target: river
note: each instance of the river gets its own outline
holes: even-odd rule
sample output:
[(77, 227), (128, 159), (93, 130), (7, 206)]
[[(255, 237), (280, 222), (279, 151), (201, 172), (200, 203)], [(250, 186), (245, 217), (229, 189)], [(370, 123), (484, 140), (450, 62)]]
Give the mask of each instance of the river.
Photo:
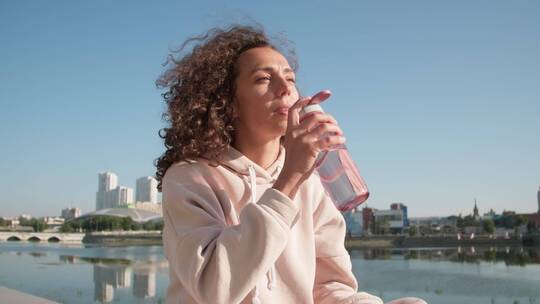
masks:
[[(431, 304), (490, 303), (540, 303), (540, 248), (517, 247), (487, 248), (466, 247), (462, 248), (382, 249), (350, 250), (354, 273), (359, 281), (360, 289), (382, 297), (386, 301), (403, 296), (420, 296)], [(134, 246), (112, 247), (53, 243), (1, 242), (0, 247), (0, 285), (63, 303), (92, 303), (96, 302), (133, 303), (164, 303), (166, 289), (168, 282), (168, 266), (161, 246)]]

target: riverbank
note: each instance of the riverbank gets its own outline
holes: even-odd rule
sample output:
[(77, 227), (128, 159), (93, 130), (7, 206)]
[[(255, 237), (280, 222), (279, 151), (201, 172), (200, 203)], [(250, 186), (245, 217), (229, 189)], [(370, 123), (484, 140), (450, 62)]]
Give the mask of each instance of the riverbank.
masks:
[(106, 232), (94, 232), (86, 233), (82, 241), (83, 243), (96, 244), (100, 244), (110, 246), (139, 245), (162, 245), (162, 231), (108, 231)]
[(520, 246), (527, 245), (531, 246), (536, 245), (540, 245), (540, 239), (527, 239), (511, 238), (507, 239), (503, 238), (494, 239), (487, 236), (481, 236), (471, 239), (467, 238), (463, 238), (459, 240), (455, 237), (447, 236), (419, 236), (415, 237), (405, 236), (371, 236), (367, 237), (356, 237), (346, 238), (345, 245), (347, 249), (380, 248), (395, 248), (432, 247), (448, 247), (471, 246)]
[[(472, 239), (468, 238), (463, 238), (458, 240), (456, 236), (394, 236), (391, 235), (387, 236), (350, 237), (345, 239), (345, 248), (350, 249), (377, 248), (383, 248), (448, 247), (473, 246), (540, 246), (540, 235), (530, 236), (525, 236), (522, 238), (490, 238), (487, 236), (478, 236)], [(144, 245), (162, 245), (162, 231), (103, 231), (101, 232), (95, 232), (66, 234), (58, 233), (51, 234), (39, 233), (32, 233), (25, 236), (21, 234), (12, 235), (10, 234), (2, 240), (9, 241), (57, 242), (64, 242), (67, 236), (77, 236), (77, 241), (87, 244), (101, 244), (109, 246)]]
[[(371, 236), (367, 237), (353, 237), (345, 239), (345, 248), (350, 249), (379, 248), (396, 248), (449, 247), (472, 246), (494, 246), (498, 247), (519, 246), (540, 246), (540, 237), (508, 238), (510, 239), (500, 238), (493, 239), (486, 236), (479, 236), (472, 239), (467, 238), (463, 238), (459, 240), (454, 236), (417, 236), (413, 237), (407, 236)], [(85, 243), (93, 243), (109, 245), (162, 245), (162, 237), (160, 231), (119, 231), (115, 232), (99, 232), (87, 233), (82, 241)]]

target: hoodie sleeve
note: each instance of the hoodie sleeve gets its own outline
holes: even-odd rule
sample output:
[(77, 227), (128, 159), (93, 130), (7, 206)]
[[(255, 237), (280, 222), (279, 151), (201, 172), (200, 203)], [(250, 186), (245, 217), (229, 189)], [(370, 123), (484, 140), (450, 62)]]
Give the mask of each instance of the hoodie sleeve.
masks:
[(352, 303), (353, 298), (357, 297), (357, 293), (358, 283), (352, 271), (352, 263), (344, 244), (346, 229), (344, 218), (338, 209), (336, 208), (328, 195), (324, 193), (323, 198), (314, 212), (314, 226), (316, 258), (316, 268), (314, 290), (313, 289), (314, 302), (317, 304), (326, 304), (333, 303), (345, 304)]
[(228, 199), (223, 190), (215, 190), (203, 181), (181, 183), (170, 179), (164, 179), (163, 192), (164, 208), (163, 212), (165, 225), (163, 240), (169, 266), (192, 297), (201, 303), (239, 303), (247, 296), (260, 277), (265, 274), (285, 248), (292, 228), (299, 218), (299, 208), (284, 194), (272, 188), (265, 191), (256, 204), (247, 204), (239, 214), (241, 224), (227, 227), (220, 200)]

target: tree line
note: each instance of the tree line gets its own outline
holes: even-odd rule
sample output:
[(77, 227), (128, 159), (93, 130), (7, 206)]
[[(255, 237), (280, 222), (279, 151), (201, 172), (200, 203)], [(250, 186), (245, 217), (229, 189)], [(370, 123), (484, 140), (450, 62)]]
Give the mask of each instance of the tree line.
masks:
[[(34, 232), (42, 232), (49, 227), (48, 226), (44, 219), (33, 218), (29, 219), (22, 217), (22, 216), (18, 218), (19, 223), (19, 227), (20, 226), (32, 227)], [(11, 221), (0, 217), (0, 227), (5, 227), (11, 224)]]
[[(67, 221), (60, 227), (60, 232), (68, 233), (75, 232), (109, 231), (113, 231), (122, 230), (126, 231), (130, 230), (134, 231), (141, 230), (163, 230), (163, 222), (153, 222), (139, 223), (135, 221), (130, 217), (118, 217), (103, 215), (77, 220), (76, 219)], [(22, 217), (18, 217), (19, 226), (28, 227), (32, 227), (34, 232), (42, 232), (49, 227), (43, 219), (33, 218), (29, 219)], [(5, 227), (9, 225), (10, 221), (0, 217), (0, 227)]]
[(125, 231), (152, 230), (163, 230), (163, 222), (153, 222), (139, 223), (135, 221), (130, 217), (118, 217), (102, 215), (79, 220), (71, 220), (66, 222), (61, 226), (60, 231), (65, 233), (76, 232), (112, 231), (117, 231), (121, 230)]

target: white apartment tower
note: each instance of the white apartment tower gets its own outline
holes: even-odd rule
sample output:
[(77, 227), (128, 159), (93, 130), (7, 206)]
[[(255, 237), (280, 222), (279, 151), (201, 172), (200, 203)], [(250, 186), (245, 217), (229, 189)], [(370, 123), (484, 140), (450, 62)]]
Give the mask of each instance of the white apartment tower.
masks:
[(115, 208), (124, 207), (129, 204), (133, 203), (133, 189), (128, 187), (118, 186), (118, 178), (116, 174), (109, 172), (99, 173), (98, 186), (98, 190), (96, 194), (96, 210), (104, 209), (109, 208)]
[(157, 186), (157, 180), (151, 176), (142, 177), (136, 180), (136, 197), (135, 202), (146, 202), (157, 203), (157, 197), (158, 193)]
[(96, 210), (108, 208), (112, 205), (111, 190), (117, 188), (118, 182), (118, 178), (116, 174), (109, 172), (103, 172), (98, 174), (98, 190), (96, 194)]
[(118, 187), (112, 190), (112, 195), (111, 206), (107, 208), (113, 208), (124, 207), (129, 204), (133, 203), (133, 189), (128, 187), (120, 186), (118, 186)]
[(98, 191), (100, 192), (104, 192), (109, 191), (115, 189), (118, 185), (118, 179), (117, 175), (111, 172), (104, 172), (99, 174), (99, 178)]

